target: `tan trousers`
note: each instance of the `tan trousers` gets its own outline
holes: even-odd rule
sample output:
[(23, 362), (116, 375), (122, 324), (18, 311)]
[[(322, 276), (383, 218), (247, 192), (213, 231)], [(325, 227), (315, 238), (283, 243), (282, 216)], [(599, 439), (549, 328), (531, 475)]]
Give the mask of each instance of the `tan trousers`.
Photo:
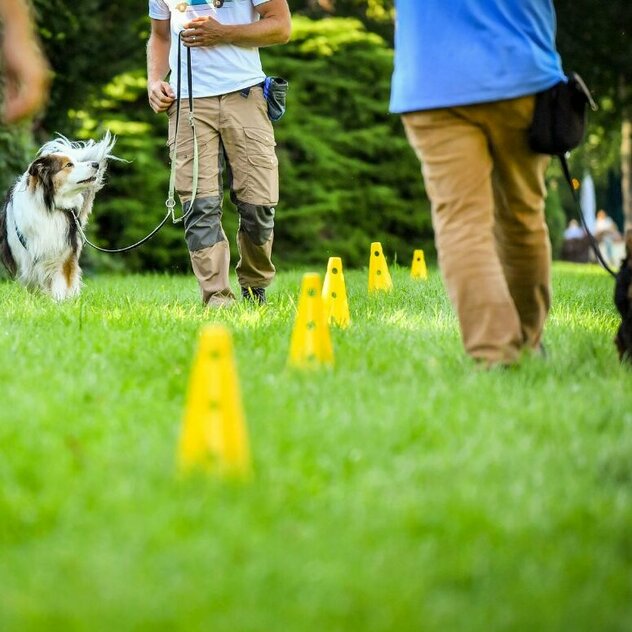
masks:
[(403, 121), (410, 142), (421, 161), (426, 189), (432, 205), (432, 218), (441, 271), (451, 300), (457, 311), (464, 347), (469, 355), (488, 364), (511, 364), (517, 360), (522, 348), (539, 348), (544, 323), (550, 306), (550, 245), (544, 212), (546, 156), (533, 153), (528, 146), (526, 133), (532, 118), (534, 98), (530, 96), (498, 102), (404, 114)]
[(240, 257), (236, 270), (241, 287), (267, 287), (274, 277), (275, 269), (271, 260), (275, 207), (278, 202), (278, 163), (275, 153), (275, 138), (261, 87), (254, 87), (246, 91), (194, 99), (194, 110), (199, 157), (198, 186), (195, 200), (191, 203), (194, 172), (193, 157), (194, 144), (192, 130), (188, 122), (189, 107), (186, 98), (181, 103), (177, 148), (175, 142), (176, 107), (172, 105), (169, 111), (169, 141), (171, 161), (176, 160), (176, 187), (185, 211), (185, 237), (189, 248), (192, 266), (200, 286), (203, 301), (208, 304), (221, 304), (234, 299), (229, 282), (230, 251), (221, 222), (224, 195), (223, 174), (226, 160), (231, 199), (236, 206), (240, 219), (237, 242)]

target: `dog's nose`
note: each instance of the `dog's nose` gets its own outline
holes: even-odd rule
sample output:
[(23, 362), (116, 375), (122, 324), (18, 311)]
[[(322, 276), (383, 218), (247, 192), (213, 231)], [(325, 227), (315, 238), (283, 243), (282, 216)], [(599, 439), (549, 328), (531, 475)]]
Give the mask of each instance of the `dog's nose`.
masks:
[(99, 167), (99, 162), (92, 162), (91, 165), (94, 169), (98, 169)]

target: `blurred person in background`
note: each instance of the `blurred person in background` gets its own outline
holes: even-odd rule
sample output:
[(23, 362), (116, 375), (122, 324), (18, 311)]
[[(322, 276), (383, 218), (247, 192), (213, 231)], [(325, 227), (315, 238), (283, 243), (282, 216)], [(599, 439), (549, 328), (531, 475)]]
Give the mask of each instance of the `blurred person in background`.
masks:
[(599, 209), (596, 215), (595, 226), (595, 235), (602, 255), (610, 266), (617, 267), (621, 264), (621, 260), (625, 257), (625, 246), (623, 238), (616, 224), (612, 218), (608, 216), (605, 210)]
[(567, 227), (564, 232), (564, 239), (562, 247), (561, 256), (563, 260), (579, 263), (586, 263), (590, 261), (589, 240), (585, 230), (581, 227), (576, 219), (571, 219)]
[(34, 115), (42, 109), (47, 99), (50, 80), (50, 69), (39, 45), (29, 3), (24, 0), (0, 0), (0, 22), (2, 26), (2, 61), (3, 75), (2, 79), (4, 96), (3, 119), (6, 123), (15, 123)]

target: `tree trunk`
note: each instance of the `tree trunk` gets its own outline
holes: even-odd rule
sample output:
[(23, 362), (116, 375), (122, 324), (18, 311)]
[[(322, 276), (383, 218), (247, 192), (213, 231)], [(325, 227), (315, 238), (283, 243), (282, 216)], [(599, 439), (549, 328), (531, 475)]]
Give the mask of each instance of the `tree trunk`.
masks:
[(622, 112), (621, 143), (622, 203), (625, 226), (626, 237), (630, 243), (632, 240), (632, 108), (627, 101), (627, 95), (628, 86), (626, 81), (621, 76), (620, 85), (620, 94), (623, 105)]
[(632, 121), (629, 108), (623, 112), (621, 151), (622, 191), (623, 214), (625, 221), (625, 227), (626, 233), (632, 232)]

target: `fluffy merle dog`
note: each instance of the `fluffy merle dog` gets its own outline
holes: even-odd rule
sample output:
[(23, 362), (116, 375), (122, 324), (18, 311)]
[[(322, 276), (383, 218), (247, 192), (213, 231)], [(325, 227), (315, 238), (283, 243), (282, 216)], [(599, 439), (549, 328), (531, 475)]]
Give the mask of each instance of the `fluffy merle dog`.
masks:
[(615, 304), (621, 315), (622, 321), (616, 336), (615, 341), (620, 357), (622, 361), (632, 362), (632, 232), (628, 232), (626, 236), (626, 256), (617, 275), (615, 285)]
[(106, 167), (115, 140), (108, 131), (101, 141), (72, 142), (62, 136), (47, 143), (39, 151), (36, 158), (8, 191), (0, 213), (0, 257), (11, 276), (28, 287), (38, 288), (58, 301), (77, 296), (81, 287), (81, 271), (79, 264), (82, 244), (74, 214), (83, 229), (91, 212), (96, 193), (103, 187)]

